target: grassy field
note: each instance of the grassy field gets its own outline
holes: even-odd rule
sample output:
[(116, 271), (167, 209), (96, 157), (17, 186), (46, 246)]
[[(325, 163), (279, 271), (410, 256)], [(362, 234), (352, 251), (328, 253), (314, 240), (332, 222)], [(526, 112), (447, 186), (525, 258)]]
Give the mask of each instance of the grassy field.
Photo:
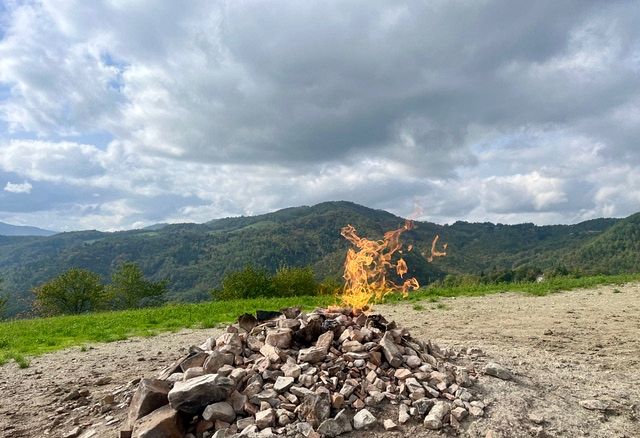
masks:
[[(234, 300), (219, 302), (207, 302), (195, 304), (176, 304), (155, 308), (124, 311), (104, 312), (80, 315), (9, 321), (0, 323), (0, 366), (13, 358), (22, 368), (28, 366), (28, 357), (66, 348), (99, 342), (111, 342), (135, 336), (151, 336), (161, 332), (178, 330), (184, 328), (207, 328), (233, 321), (242, 313), (253, 313), (256, 309), (275, 310), (291, 306), (302, 306), (307, 309), (336, 303), (336, 297), (321, 296), (268, 299)], [(607, 284), (621, 284), (640, 280), (640, 274), (633, 275), (599, 276), (576, 278), (554, 278), (541, 283), (500, 284), (496, 285), (469, 285), (453, 287), (434, 287), (424, 288), (411, 294), (407, 299), (413, 303), (423, 300), (437, 301), (440, 297), (473, 296), (505, 292), (521, 292), (536, 295), (543, 295), (554, 292)], [(390, 296), (384, 302), (393, 303), (403, 301), (400, 297)]]

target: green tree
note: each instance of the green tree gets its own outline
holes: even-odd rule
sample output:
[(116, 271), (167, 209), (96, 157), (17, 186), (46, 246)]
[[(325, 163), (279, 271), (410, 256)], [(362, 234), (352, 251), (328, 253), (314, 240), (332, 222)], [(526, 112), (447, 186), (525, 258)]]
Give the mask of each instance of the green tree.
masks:
[(8, 296), (4, 295), (0, 295), (0, 320), (4, 319), (6, 312), (8, 304)]
[(98, 310), (102, 308), (105, 302), (105, 289), (98, 274), (84, 269), (72, 268), (59, 276), (33, 289), (35, 296), (35, 306), (43, 315), (68, 314), (78, 314)]
[[(7, 294), (0, 294), (0, 320), (4, 319), (7, 309), (8, 305), (9, 297)], [(2, 279), (0, 279), (0, 291), (2, 290), (1, 285), (2, 287)]]
[(273, 287), (275, 295), (284, 297), (308, 295), (315, 295), (318, 293), (319, 285), (315, 278), (313, 270), (309, 267), (281, 267), (272, 278)]
[(251, 265), (240, 271), (232, 272), (225, 277), (222, 282), (222, 290), (213, 290), (213, 299), (238, 299), (251, 298), (263, 296), (273, 296), (273, 286), (271, 277), (266, 270), (253, 268)]
[(163, 304), (165, 300), (164, 297), (168, 289), (168, 281), (164, 280), (153, 282), (145, 279), (142, 271), (138, 264), (130, 262), (126, 262), (119, 265), (116, 270), (112, 273), (111, 282), (107, 287), (107, 295), (112, 306), (117, 309), (125, 309), (142, 307), (146, 307)]

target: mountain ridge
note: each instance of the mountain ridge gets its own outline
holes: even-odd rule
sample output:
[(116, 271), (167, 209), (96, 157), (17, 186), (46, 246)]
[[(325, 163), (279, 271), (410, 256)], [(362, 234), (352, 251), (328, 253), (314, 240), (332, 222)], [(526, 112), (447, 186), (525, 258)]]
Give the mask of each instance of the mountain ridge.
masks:
[[(170, 279), (172, 299), (195, 301), (207, 298), (210, 290), (219, 286), (224, 275), (251, 265), (273, 271), (282, 266), (311, 266), (320, 278), (340, 276), (345, 253), (349, 245), (340, 234), (340, 228), (351, 223), (362, 237), (380, 239), (384, 232), (402, 226), (404, 219), (383, 210), (377, 210), (346, 201), (333, 201), (309, 206), (293, 207), (261, 215), (215, 219), (202, 224), (164, 224), (160, 227), (112, 232), (89, 230), (59, 233), (49, 237), (27, 236), (0, 236), (0, 277), (5, 280), (3, 286), (11, 295), (10, 312), (14, 314), (30, 309), (30, 289), (74, 266), (98, 272), (107, 282), (114, 267), (122, 261), (135, 261), (152, 280)], [(629, 239), (640, 227), (640, 221), (632, 216), (626, 219), (596, 219), (573, 225), (555, 225), (471, 223), (460, 221), (445, 225), (416, 221), (414, 229), (403, 234), (403, 241), (414, 246), (414, 251), (404, 254), (411, 271), (423, 284), (451, 274), (477, 274), (522, 266), (535, 266), (541, 269), (549, 269), (559, 265), (594, 273), (616, 271), (615, 266), (607, 266), (606, 259), (593, 263), (594, 252), (603, 251), (602, 245), (622, 234), (621, 240)], [(440, 243), (448, 243), (448, 255), (430, 264), (423, 257), (430, 251), (431, 241), (436, 234), (440, 235)], [(621, 268), (624, 272), (635, 269), (630, 261)], [(635, 255), (625, 255), (625, 260), (634, 260)], [(636, 251), (631, 244), (628, 251)]]
[(56, 234), (57, 232), (36, 227), (30, 226), (15, 225), (3, 222), (0, 221), (0, 236), (50, 236)]

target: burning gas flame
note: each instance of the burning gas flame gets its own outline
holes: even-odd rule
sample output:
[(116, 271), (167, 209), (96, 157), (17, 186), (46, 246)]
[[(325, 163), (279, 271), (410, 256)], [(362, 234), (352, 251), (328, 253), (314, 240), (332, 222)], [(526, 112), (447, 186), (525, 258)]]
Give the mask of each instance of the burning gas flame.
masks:
[[(392, 259), (395, 253), (402, 254), (402, 246), (400, 238), (402, 233), (413, 228), (413, 221), (407, 220), (403, 227), (385, 233), (382, 240), (371, 240), (359, 237), (351, 224), (342, 228), (341, 234), (357, 248), (348, 249), (344, 266), (344, 274), (345, 284), (342, 299), (343, 303), (356, 310), (366, 310), (373, 300), (379, 300), (389, 293), (399, 291), (405, 296), (412, 290), (419, 289), (419, 282), (414, 278), (404, 279), (404, 275), (409, 271), (405, 261), (401, 256), (395, 263)], [(426, 259), (430, 262), (435, 257), (447, 255), (444, 251), (437, 251), (436, 246), (439, 235), (432, 241), (431, 256)], [(405, 281), (401, 284), (397, 284), (388, 278), (388, 273), (395, 269), (398, 276)], [(412, 245), (408, 245), (408, 252), (412, 249)]]

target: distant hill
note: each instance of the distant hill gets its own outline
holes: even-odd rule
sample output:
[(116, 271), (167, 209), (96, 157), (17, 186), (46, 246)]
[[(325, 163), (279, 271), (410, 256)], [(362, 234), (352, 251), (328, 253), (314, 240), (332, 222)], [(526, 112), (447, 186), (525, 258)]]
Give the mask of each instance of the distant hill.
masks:
[(640, 212), (617, 223), (578, 249), (567, 256), (567, 260), (571, 265), (583, 267), (585, 271), (597, 273), (613, 274), (640, 271)]
[(27, 226), (20, 226), (8, 224), (9, 223), (0, 222), (0, 236), (50, 236), (57, 233), (56, 232), (35, 227)]
[[(386, 211), (372, 209), (349, 202), (327, 202), (312, 206), (295, 207), (257, 216), (218, 219), (202, 224), (165, 224), (147, 229), (116, 232), (83, 231), (57, 234), (47, 237), (0, 236), (0, 278), (4, 279), (3, 288), (11, 293), (10, 311), (14, 313), (30, 309), (31, 288), (73, 267), (86, 268), (98, 273), (107, 281), (114, 267), (121, 261), (134, 261), (154, 280), (169, 278), (172, 297), (181, 300), (206, 299), (211, 289), (218, 286), (226, 274), (250, 265), (274, 271), (281, 266), (312, 266), (320, 278), (330, 276), (339, 277), (348, 243), (340, 236), (340, 229), (347, 224), (354, 225), (362, 237), (381, 238), (384, 232), (401, 226), (404, 220)], [(509, 225), (459, 222), (449, 225), (439, 225), (427, 222), (416, 222), (415, 228), (403, 235), (403, 241), (413, 244), (415, 249), (405, 255), (412, 273), (424, 284), (449, 274), (474, 274), (531, 265), (544, 269), (562, 265), (592, 273), (603, 272), (629, 272), (638, 270), (640, 214), (626, 219), (597, 219), (574, 225), (537, 226), (532, 224)], [(432, 239), (436, 233), (449, 245), (448, 256), (429, 264), (420, 253), (428, 253)]]

